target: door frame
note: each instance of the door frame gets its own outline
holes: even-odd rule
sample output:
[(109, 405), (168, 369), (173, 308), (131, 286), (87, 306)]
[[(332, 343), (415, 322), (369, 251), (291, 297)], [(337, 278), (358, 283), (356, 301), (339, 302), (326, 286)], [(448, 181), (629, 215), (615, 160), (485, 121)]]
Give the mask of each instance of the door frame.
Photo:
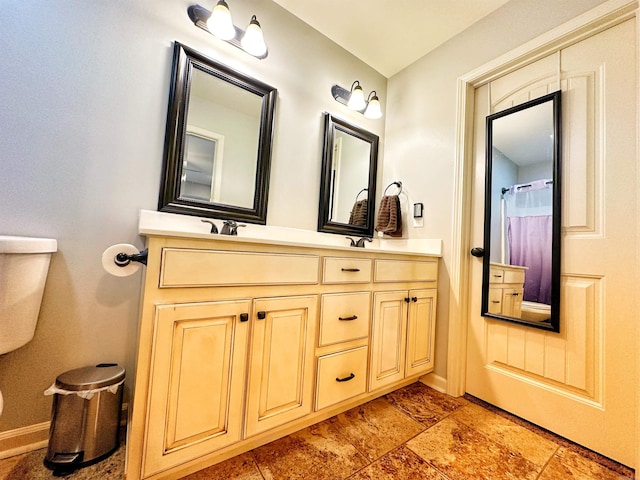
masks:
[[(453, 396), (462, 396), (465, 392), (465, 382), (467, 351), (466, 347), (469, 318), (469, 276), (471, 258), (469, 252), (472, 247), (470, 240), (471, 232), (471, 211), (474, 150), (473, 144), (475, 89), (493, 80), (630, 19), (636, 19), (636, 48), (640, 48), (640, 22), (638, 14), (638, 0), (608, 0), (600, 5), (466, 74), (458, 79), (457, 95), (456, 157), (454, 167), (454, 191), (452, 237), (452, 254), (450, 272), (449, 318), (446, 393)], [(640, 439), (640, 408), (636, 408), (638, 434)], [(636, 85), (640, 85), (640, 65), (636, 70)], [(636, 402), (640, 407), (640, 390), (636, 384)], [(640, 465), (640, 445), (636, 453), (636, 465)], [(636, 355), (636, 363), (640, 369), (640, 348)], [(640, 266), (640, 252), (636, 252), (635, 262)], [(640, 148), (637, 148), (637, 162), (640, 163)], [(635, 324), (640, 325), (639, 312)], [(640, 278), (635, 278), (636, 285), (640, 283)], [(636, 110), (640, 116), (640, 103)], [(640, 223), (640, 218), (636, 218), (636, 222)]]

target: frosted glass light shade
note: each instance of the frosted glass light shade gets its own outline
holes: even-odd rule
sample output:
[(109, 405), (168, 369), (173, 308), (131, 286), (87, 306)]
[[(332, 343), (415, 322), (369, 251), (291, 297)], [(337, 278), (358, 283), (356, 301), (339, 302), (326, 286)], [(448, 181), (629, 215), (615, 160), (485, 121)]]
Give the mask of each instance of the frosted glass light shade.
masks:
[(381, 104), (380, 106), (379, 100), (377, 96), (373, 96), (369, 102), (368, 102), (366, 110), (364, 112), (364, 117), (371, 119), (378, 119), (382, 117)]
[(357, 110), (362, 110), (366, 107), (366, 103), (363, 92), (362, 87), (358, 84), (352, 89), (350, 97), (347, 105), (350, 109)]
[(267, 47), (264, 40), (263, 32), (259, 23), (254, 14), (241, 40), (242, 48), (248, 53), (254, 56), (259, 57), (263, 56), (267, 51)]
[(224, 40), (230, 40), (234, 38), (236, 34), (235, 28), (232, 22), (231, 15), (228, 6), (224, 0), (219, 0), (212, 12), (207, 24), (209, 31), (215, 36)]

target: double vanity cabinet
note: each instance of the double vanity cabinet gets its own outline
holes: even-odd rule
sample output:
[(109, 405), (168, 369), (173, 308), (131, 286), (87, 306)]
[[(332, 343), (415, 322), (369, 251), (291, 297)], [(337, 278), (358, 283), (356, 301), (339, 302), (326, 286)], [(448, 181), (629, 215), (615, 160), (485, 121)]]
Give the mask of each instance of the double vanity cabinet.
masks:
[(177, 478), (291, 433), (415, 381), (433, 369), (433, 358), (438, 257), (420, 254), (389, 253), (364, 249), (277, 244), (253, 239), (249, 241), (212, 236), (208, 239), (150, 235), (140, 325), (135, 389), (128, 442), (127, 480)]

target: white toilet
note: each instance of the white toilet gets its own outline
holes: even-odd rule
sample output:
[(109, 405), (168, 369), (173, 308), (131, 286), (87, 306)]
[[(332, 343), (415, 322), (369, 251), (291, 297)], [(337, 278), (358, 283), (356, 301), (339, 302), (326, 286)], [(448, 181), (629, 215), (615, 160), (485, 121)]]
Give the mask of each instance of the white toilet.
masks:
[[(0, 355), (7, 353), (23, 346), (33, 338), (39, 313), (50, 261), (51, 254), (57, 251), (57, 243), (55, 239), (9, 236), (0, 235)], [(3, 408), (3, 399), (0, 391), (0, 415)]]

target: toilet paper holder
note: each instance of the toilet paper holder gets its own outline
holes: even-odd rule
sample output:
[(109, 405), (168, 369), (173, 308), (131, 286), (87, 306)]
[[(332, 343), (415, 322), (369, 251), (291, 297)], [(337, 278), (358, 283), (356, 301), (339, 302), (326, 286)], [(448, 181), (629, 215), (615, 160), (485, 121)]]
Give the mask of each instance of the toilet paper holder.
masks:
[(120, 267), (124, 267), (128, 265), (132, 262), (139, 262), (147, 266), (148, 250), (149, 249), (145, 249), (135, 254), (129, 254), (122, 252), (118, 253), (114, 258), (114, 263)]

